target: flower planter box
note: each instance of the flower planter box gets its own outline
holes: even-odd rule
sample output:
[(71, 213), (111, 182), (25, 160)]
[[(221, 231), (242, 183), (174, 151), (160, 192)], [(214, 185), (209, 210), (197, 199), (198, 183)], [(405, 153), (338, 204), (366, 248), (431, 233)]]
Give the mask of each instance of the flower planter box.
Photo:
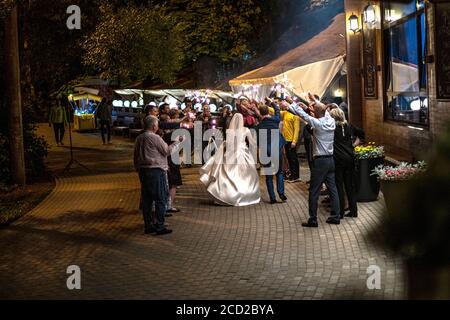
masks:
[(415, 164), (404, 163), (404, 162), (394, 167), (390, 166), (382, 166), (377, 168), (374, 172), (375, 176), (379, 177), (381, 184), (381, 190), (383, 193), (386, 205), (388, 212), (392, 211), (395, 204), (396, 199), (400, 194), (407, 186), (413, 178), (420, 174), (424, 172), (426, 168), (426, 163), (422, 161)]
[(386, 180), (381, 180), (381, 191), (382, 191), (386, 206), (387, 212), (391, 212), (393, 206), (392, 206), (394, 202), (396, 197), (396, 193), (399, 189), (403, 189), (407, 184), (409, 180), (398, 180), (394, 181)]
[(377, 200), (379, 195), (380, 187), (380, 183), (376, 175), (371, 175), (373, 170), (378, 166), (384, 164), (384, 156), (379, 158), (358, 159), (356, 169), (356, 178), (357, 200), (359, 202), (372, 202)]

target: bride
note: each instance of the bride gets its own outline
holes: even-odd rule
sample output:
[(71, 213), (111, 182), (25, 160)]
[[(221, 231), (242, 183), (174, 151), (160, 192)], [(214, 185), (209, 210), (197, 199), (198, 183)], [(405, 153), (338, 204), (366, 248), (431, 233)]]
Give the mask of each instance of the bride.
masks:
[(247, 145), (246, 140), (248, 140), (250, 146), (256, 146), (256, 142), (249, 129), (244, 127), (243, 115), (237, 112), (232, 119), (226, 134), (227, 140), (223, 142), (214, 155), (205, 164), (200, 170), (200, 181), (207, 187), (207, 191), (215, 198), (217, 203), (226, 205), (237, 206), (245, 206), (260, 203), (260, 197), (259, 176), (256, 167), (256, 162)]

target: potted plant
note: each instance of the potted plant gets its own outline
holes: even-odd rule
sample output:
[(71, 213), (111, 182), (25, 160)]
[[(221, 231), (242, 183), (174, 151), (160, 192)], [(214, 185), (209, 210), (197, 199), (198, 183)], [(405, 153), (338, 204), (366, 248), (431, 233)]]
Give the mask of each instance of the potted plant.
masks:
[(426, 163), (423, 161), (414, 164), (403, 162), (396, 166), (390, 166), (382, 165), (378, 166), (373, 170), (372, 175), (377, 176), (381, 184), (381, 190), (383, 194), (388, 212), (390, 212), (391, 204), (393, 200), (392, 198), (395, 197), (395, 191), (400, 188), (404, 188), (410, 179), (416, 177), (420, 174), (424, 173), (426, 169)]
[(426, 171), (409, 179), (404, 188), (399, 188), (393, 191), (392, 203), (390, 205), (390, 213), (384, 212), (377, 227), (372, 231), (371, 238), (378, 244), (401, 256), (405, 264), (405, 271), (408, 294), (409, 299), (450, 299), (450, 203), (449, 199), (450, 181), (450, 123), (439, 142), (438, 141), (428, 162)]
[(380, 189), (380, 183), (376, 177), (371, 175), (373, 170), (378, 166), (384, 163), (384, 146), (376, 146), (374, 142), (369, 142), (369, 144), (365, 146), (359, 146), (355, 147), (356, 165), (356, 180), (357, 198), (358, 202), (366, 202), (377, 201)]

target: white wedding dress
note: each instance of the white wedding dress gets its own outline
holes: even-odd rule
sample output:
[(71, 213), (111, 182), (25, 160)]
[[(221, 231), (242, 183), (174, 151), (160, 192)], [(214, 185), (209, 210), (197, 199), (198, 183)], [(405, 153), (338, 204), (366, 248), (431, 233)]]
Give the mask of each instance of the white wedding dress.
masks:
[(249, 129), (244, 127), (243, 118), (241, 114), (235, 114), (227, 131), (227, 140), (218, 148), (216, 152), (205, 164), (200, 170), (200, 181), (207, 187), (207, 191), (212, 195), (219, 204), (234, 206), (246, 206), (256, 204), (260, 202), (260, 195), (259, 176), (256, 167), (256, 162), (247, 145), (246, 138), (249, 142), (249, 144), (256, 147), (256, 142)]

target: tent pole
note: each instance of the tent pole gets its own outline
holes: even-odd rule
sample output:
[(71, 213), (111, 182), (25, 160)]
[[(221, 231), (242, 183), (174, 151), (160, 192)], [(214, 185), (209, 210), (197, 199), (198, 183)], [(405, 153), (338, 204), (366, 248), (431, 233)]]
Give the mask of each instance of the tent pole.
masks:
[(225, 99), (219, 95), (219, 94), (214, 92), (214, 96), (215, 95), (220, 99), (221, 99), (226, 102), (229, 103), (233, 103), (231, 102), (230, 102), (226, 99)]
[(168, 92), (164, 90), (162, 90), (163, 92), (172, 97), (181, 103), (183, 102), (176, 97)]

